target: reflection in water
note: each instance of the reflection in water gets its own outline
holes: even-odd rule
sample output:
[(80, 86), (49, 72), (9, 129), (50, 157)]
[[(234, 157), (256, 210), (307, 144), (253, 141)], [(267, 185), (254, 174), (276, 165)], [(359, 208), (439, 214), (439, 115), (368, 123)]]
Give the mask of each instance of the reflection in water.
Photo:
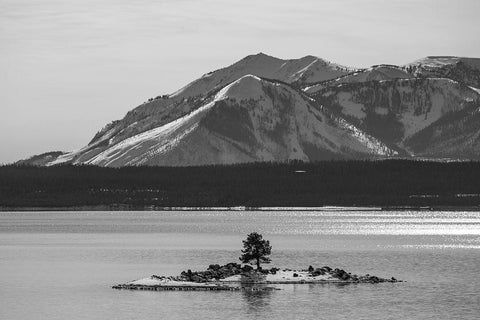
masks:
[[(242, 292), (242, 297), (245, 304), (245, 311), (249, 314), (263, 314), (269, 311), (272, 294), (274, 294), (274, 291), (251, 291), (247, 290)], [(260, 285), (255, 285), (258, 287)]]

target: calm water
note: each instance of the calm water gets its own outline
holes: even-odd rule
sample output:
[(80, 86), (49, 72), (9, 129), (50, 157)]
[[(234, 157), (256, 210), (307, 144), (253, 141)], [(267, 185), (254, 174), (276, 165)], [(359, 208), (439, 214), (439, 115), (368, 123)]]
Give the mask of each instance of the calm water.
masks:
[[(353, 212), (331, 211), (327, 212), (54, 212), (0, 213), (0, 319), (382, 319), (479, 319), (480, 312), (480, 212)], [(353, 273), (368, 273), (386, 277), (394, 276), (409, 282), (396, 284), (326, 285), (281, 285), (282, 291), (258, 293), (234, 292), (144, 292), (111, 290), (111, 285), (155, 274), (164, 275), (178, 274), (188, 268), (202, 270), (212, 263), (225, 263), (238, 260), (241, 241), (251, 231), (261, 232), (272, 244), (272, 266), (296, 268), (325, 265), (342, 268)]]

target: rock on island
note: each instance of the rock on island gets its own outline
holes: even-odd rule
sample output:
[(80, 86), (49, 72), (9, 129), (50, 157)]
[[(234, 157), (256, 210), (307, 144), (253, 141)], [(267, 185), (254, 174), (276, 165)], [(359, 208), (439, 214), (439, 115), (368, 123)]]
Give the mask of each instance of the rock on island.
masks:
[(226, 290), (230, 291), (245, 290), (261, 291), (274, 290), (278, 290), (278, 288), (267, 285), (284, 284), (319, 284), (324, 283), (353, 284), (368, 283), (372, 284), (389, 282), (390, 283), (403, 282), (393, 277), (389, 278), (383, 278), (367, 274), (363, 275), (353, 274), (344, 270), (336, 268), (334, 269), (327, 266), (319, 267), (310, 266), (306, 269), (297, 270), (273, 268), (256, 270), (248, 265), (241, 266), (240, 264), (231, 262), (222, 266), (216, 264), (212, 264), (204, 271), (184, 271), (178, 276), (161, 276), (153, 275), (149, 277), (113, 286), (114, 289), (147, 290), (157, 291), (176, 290)]

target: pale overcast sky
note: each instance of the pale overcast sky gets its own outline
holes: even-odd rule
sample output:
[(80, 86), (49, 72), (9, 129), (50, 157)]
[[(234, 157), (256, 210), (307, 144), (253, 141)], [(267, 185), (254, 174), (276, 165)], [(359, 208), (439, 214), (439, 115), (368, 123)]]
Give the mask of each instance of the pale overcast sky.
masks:
[(209, 71), (229, 65), (247, 55), (261, 52), (282, 58), (297, 58), (307, 55), (315, 55), (344, 65), (363, 67), (381, 63), (404, 64), (428, 55), (452, 55), (480, 57), (480, 0), (306, 0), (287, 1), (275, 0), (83, 0), (0, 0), (0, 163), (8, 163), (31, 155), (54, 150), (68, 151), (84, 146), (100, 128), (110, 121), (124, 117), (125, 113), (150, 97), (172, 92)]

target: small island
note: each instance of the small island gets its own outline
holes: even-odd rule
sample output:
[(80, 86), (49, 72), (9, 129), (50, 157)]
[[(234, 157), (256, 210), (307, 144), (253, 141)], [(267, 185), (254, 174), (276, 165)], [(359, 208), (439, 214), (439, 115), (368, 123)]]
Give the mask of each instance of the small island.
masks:
[[(203, 290), (228, 291), (264, 291), (279, 290), (279, 288), (267, 285), (284, 284), (317, 284), (325, 283), (348, 284), (371, 283), (371, 284), (388, 282), (392, 283), (403, 282), (393, 277), (387, 279), (371, 275), (356, 275), (337, 268), (333, 269), (327, 266), (317, 267), (310, 266), (306, 269), (297, 270), (276, 268), (264, 269), (260, 265), (270, 263), (271, 246), (268, 240), (263, 239), (262, 235), (255, 232), (249, 234), (243, 242), (243, 248), (240, 260), (244, 265), (233, 262), (224, 265), (212, 264), (204, 271), (183, 271), (179, 276), (153, 276), (113, 286), (112, 288), (117, 289), (164, 291), (172, 290), (179, 291)], [(257, 265), (255, 269), (249, 264)]]

